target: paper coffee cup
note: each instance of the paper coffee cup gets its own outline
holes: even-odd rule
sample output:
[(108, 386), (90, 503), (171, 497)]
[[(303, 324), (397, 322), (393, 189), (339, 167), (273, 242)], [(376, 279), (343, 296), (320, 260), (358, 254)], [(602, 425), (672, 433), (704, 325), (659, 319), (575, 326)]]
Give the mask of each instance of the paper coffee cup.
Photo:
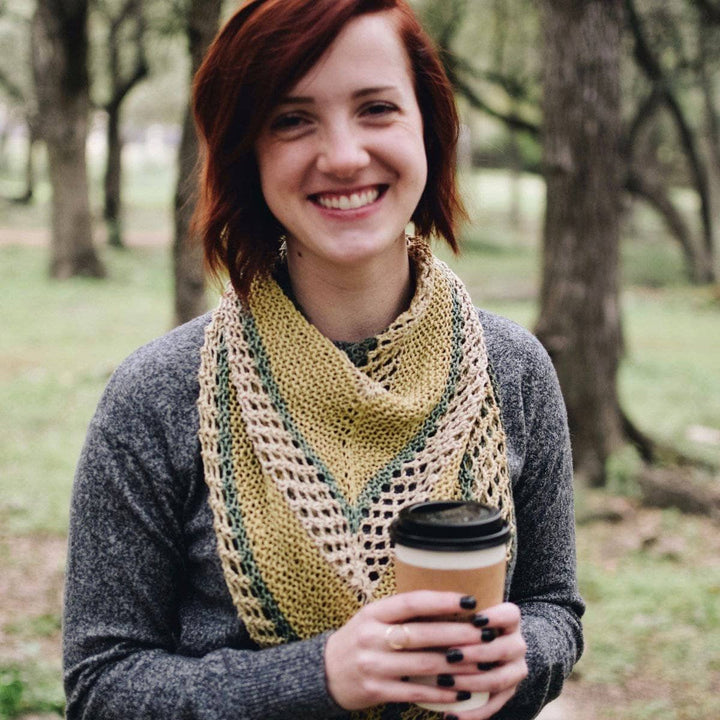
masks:
[[(402, 509), (390, 526), (390, 536), (394, 543), (396, 584), (398, 593), (424, 589), (457, 592), (475, 597), (477, 601), (476, 611), (503, 602), (506, 567), (506, 546), (511, 531), (498, 510), (475, 502), (451, 501), (435, 501), (415, 504)], [(429, 703), (418, 703), (421, 707), (438, 712), (452, 712), (468, 710), (484, 705), (488, 699), (488, 693), (473, 693), (470, 699), (461, 702), (437, 704)], [(412, 677), (413, 681), (431, 685), (436, 685), (436, 676), (424, 677)]]

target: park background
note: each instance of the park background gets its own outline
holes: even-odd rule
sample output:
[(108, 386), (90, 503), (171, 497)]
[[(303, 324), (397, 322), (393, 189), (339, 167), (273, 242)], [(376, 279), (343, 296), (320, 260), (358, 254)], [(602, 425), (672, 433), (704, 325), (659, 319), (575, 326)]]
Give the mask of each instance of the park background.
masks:
[[(562, 63), (578, 97), (599, 91), (590, 55), (618, 57), (620, 104), (616, 133), (597, 139), (602, 155), (612, 154), (612, 137), (617, 140), (617, 275), (622, 337), (614, 395), (640, 436), (608, 447), (600, 479), (580, 476), (577, 485), (579, 578), (586, 602), (586, 651), (554, 711), (557, 718), (640, 720), (713, 720), (720, 717), (720, 293), (716, 253), (720, 206), (720, 3), (709, 0), (578, 0), (577, 4), (523, 0), (417, 0), (427, 26), (444, 50), (463, 118), (460, 179), (471, 219), (463, 229), (463, 254), (455, 259), (438, 249), (464, 279), (476, 303), (535, 330), (544, 311), (541, 298), (551, 247), (546, 212), (558, 200), (549, 183), (549, 130), (541, 106)], [(62, 717), (59, 636), (69, 493), (85, 430), (109, 374), (130, 351), (171, 328), (178, 321), (178, 286), (187, 283), (177, 259), (183, 248), (176, 206), (188, 168), (177, 160), (186, 137), (182, 128), (198, 27), (210, 27), (235, 4), (204, 0), (91, 0), (87, 6), (89, 129), (86, 141), (93, 263), (59, 272), (52, 206), (62, 188), (52, 182), (47, 149), (53, 130), (43, 126), (42, 78), (33, 78), (31, 58), (39, 42), (33, 31), (38, 9), (82, 7), (82, 1), (4, 0), (0, 12), (0, 719)], [(571, 252), (599, 244), (600, 255), (613, 257), (613, 225), (593, 229), (591, 218)], [(119, 193), (108, 181), (108, 149), (121, 139)], [(588, 175), (605, 162), (587, 142)], [(209, 284), (196, 301), (210, 308), (218, 290)], [(576, 183), (578, 193), (592, 193), (590, 183)], [(603, 207), (603, 198), (589, 198), (588, 207)], [(601, 25), (614, 22), (617, 36)]]

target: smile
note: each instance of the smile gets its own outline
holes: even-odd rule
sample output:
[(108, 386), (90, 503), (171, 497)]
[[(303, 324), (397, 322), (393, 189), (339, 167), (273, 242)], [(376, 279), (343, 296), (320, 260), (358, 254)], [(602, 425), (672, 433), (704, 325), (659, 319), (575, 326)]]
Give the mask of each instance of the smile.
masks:
[(326, 209), (341, 210), (353, 210), (361, 208), (371, 204), (375, 202), (385, 190), (387, 186), (378, 186), (346, 194), (332, 193), (324, 193), (312, 195), (311, 199)]

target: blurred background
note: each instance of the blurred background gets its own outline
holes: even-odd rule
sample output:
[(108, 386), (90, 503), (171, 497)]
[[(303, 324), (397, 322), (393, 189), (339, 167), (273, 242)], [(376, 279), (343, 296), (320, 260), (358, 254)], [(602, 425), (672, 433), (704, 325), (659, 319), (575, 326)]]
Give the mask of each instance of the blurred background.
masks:
[[(580, 583), (587, 602), (587, 649), (562, 696), (543, 716), (560, 720), (714, 720), (720, 717), (720, 295), (718, 249), (720, 230), (720, 2), (713, 0), (417, 0), (414, 4), (441, 50), (463, 117), (458, 170), (469, 214), (458, 259), (437, 248), (466, 282), (477, 304), (510, 317), (536, 332), (554, 359), (568, 407), (575, 457)], [(69, 493), (86, 426), (110, 373), (131, 350), (213, 306), (219, 289), (203, 278), (200, 256), (188, 233), (198, 150), (186, 107), (191, 76), (221, 20), (238, 6), (221, 0), (0, 0), (0, 718), (55, 718), (63, 715), (59, 636)]]

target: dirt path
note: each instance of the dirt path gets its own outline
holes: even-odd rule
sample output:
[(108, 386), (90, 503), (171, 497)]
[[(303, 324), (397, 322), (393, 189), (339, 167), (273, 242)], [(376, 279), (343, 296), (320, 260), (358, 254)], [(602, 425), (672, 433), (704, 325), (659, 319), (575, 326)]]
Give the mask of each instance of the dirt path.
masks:
[[(7, 245), (20, 245), (32, 247), (45, 247), (49, 245), (50, 239), (49, 230), (44, 228), (30, 228), (26, 229), (4, 227), (0, 229), (0, 246)], [(124, 240), (127, 247), (138, 247), (164, 245), (169, 244), (170, 237), (169, 232), (153, 231), (136, 231), (126, 233)], [(105, 246), (106, 238), (104, 227), (97, 227), (94, 233), (95, 244), (99, 247)]]
[(66, 551), (66, 538), (54, 536), (0, 536), (0, 651), (0, 661), (4, 663), (22, 662), (32, 657), (38, 657), (51, 662), (60, 660), (60, 615), (62, 603), (62, 590)]

